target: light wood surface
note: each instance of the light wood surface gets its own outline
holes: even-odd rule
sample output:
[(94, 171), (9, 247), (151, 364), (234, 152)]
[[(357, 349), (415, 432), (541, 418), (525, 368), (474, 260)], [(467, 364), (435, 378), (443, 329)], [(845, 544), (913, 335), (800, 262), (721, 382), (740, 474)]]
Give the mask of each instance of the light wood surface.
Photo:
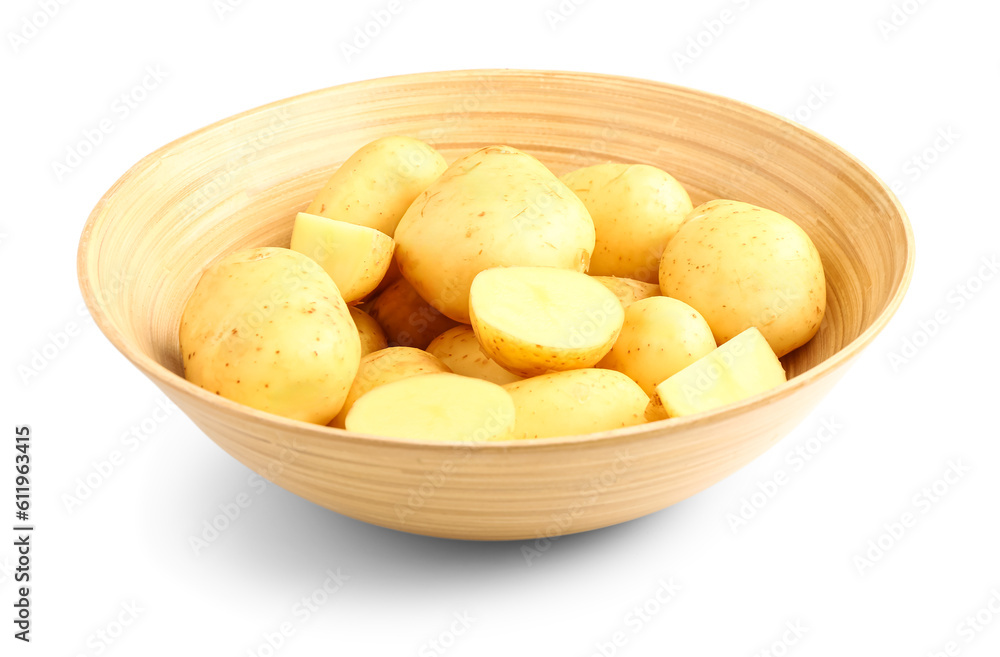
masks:
[[(529, 539), (584, 531), (633, 519), (678, 502), (724, 478), (764, 452), (802, 420), (895, 312), (909, 283), (914, 255), (913, 233), (898, 201), (869, 169), (829, 141), (778, 116), (726, 98), (650, 81), (582, 73), (490, 70), (420, 74), (356, 83), (309, 93), (246, 112), (179, 139), (141, 160), (106, 193), (92, 213), (81, 238), (78, 266), (82, 292), (95, 320), (113, 344), (192, 418), (205, 433), (241, 462), (292, 492), (348, 516), (409, 532), (477, 540)], [(424, 444), (359, 435), (264, 414), (204, 391), (182, 379), (178, 339), (179, 315), (201, 272), (213, 261), (239, 248), (288, 245), (292, 222), (339, 163), (368, 141), (399, 133), (430, 141), (450, 160), (486, 144), (507, 144), (535, 155), (560, 175), (571, 169), (610, 160), (653, 164), (670, 172), (687, 187), (695, 203), (719, 197), (748, 201), (782, 212), (803, 226), (821, 253), (827, 277), (828, 311), (818, 334), (810, 343), (783, 359), (791, 381), (768, 393), (713, 413), (586, 436), (478, 445)]]

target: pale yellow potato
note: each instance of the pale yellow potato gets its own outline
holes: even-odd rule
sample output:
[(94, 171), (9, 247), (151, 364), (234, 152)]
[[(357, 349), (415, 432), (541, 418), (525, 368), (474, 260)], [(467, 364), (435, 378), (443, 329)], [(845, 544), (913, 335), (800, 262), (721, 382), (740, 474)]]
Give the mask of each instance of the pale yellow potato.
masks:
[(573, 270), (548, 267), (506, 267), (486, 270), (477, 275), (471, 287), (470, 308), (473, 329), (485, 353), (506, 369), (521, 376), (533, 376), (549, 372), (593, 367), (611, 349), (622, 327), (624, 316), (622, 305), (611, 291), (588, 275)]
[(384, 330), (390, 345), (395, 346), (406, 346), (424, 349), (436, 337), (445, 331), (458, 325), (457, 322), (443, 315), (422, 298), (406, 279), (400, 278), (376, 297), (371, 304), (368, 311)]
[(583, 168), (566, 174), (560, 179), (582, 200), (594, 222), (596, 234), (596, 244), (590, 261), (589, 274), (597, 276), (620, 276), (651, 283), (657, 282), (660, 257), (665, 246), (675, 234), (692, 208), (690, 197), (682, 185), (668, 173), (651, 165), (616, 163), (606, 163)]
[(499, 385), (486, 381), (448, 373), (421, 375), (395, 381), (374, 389), (358, 399), (346, 417), (346, 429), (350, 431), (381, 436), (422, 441), (478, 443), (509, 439), (515, 420), (514, 404), (510, 394)]
[(503, 386), (514, 400), (516, 415), (513, 438), (524, 439), (577, 435), (637, 425), (645, 422), (645, 411), (650, 399), (635, 382), (619, 372), (601, 369), (580, 369), (541, 375)]
[(658, 283), (648, 283), (634, 279), (611, 276), (594, 276), (594, 278), (614, 293), (625, 308), (639, 300), (662, 295)]
[(652, 420), (684, 416), (709, 411), (747, 398), (771, 389), (786, 381), (786, 375), (780, 362), (759, 330), (752, 326), (689, 366), (657, 385), (655, 393), (646, 412), (647, 419)]
[(502, 266), (537, 266), (554, 267), (586, 272), (595, 241), (593, 223), (583, 203), (539, 161), (527, 154), (507, 146), (489, 146), (459, 159), (410, 206), (396, 229), (397, 254), (396, 260), (403, 275), (425, 299), (444, 314), (459, 322), (470, 323), (469, 292), (475, 275), (486, 269)]
[(359, 369), (347, 395), (341, 410), (329, 425), (343, 429), (346, 416), (356, 401), (368, 392), (380, 386), (408, 377), (432, 373), (446, 373), (451, 372), (450, 368), (433, 355), (420, 349), (409, 347), (390, 347), (369, 354), (361, 358)]
[(351, 316), (355, 323), (359, 334), (361, 345), (361, 356), (363, 357), (368, 354), (388, 347), (387, 339), (382, 329), (372, 317), (361, 309), (351, 306), (349, 309)]
[(461, 375), (490, 381), (501, 385), (522, 380), (522, 377), (508, 371), (499, 365), (484, 352), (471, 326), (461, 325), (446, 331), (435, 338), (426, 348), (427, 352), (436, 356), (454, 372)]
[(665, 248), (660, 266), (659, 282), (663, 294), (684, 301), (699, 311), (711, 328), (719, 345), (750, 327), (757, 327), (779, 357), (806, 343), (818, 330), (825, 311), (826, 301), (825, 277), (820, 256), (807, 234), (791, 220), (775, 212), (738, 201), (714, 200), (699, 206)]
[(239, 251), (218, 261), (203, 273), (183, 311), (179, 334), (185, 378), (208, 391), (249, 406), (286, 417), (326, 425), (340, 410), (360, 364), (360, 338), (347, 306), (329, 275), (309, 257), (288, 249), (268, 247)]
[(307, 209), (308, 213), (376, 229), (392, 237), (399, 221), (413, 201), (446, 170), (447, 164), (443, 157), (431, 146), (419, 140), (404, 136), (392, 136), (376, 140), (362, 147), (343, 163), (319, 192)]
[(376, 229), (300, 212), (295, 219), (291, 239), (290, 248), (308, 256), (320, 264), (337, 285), (345, 301), (351, 303), (363, 298), (377, 288), (392, 262), (394, 243), (392, 238)]
[(623, 327), (613, 347), (597, 366), (618, 371), (635, 381), (648, 396), (654, 394), (656, 385), (716, 349), (716, 344), (711, 329), (699, 313), (686, 303), (669, 297), (657, 296), (638, 301), (626, 308)]

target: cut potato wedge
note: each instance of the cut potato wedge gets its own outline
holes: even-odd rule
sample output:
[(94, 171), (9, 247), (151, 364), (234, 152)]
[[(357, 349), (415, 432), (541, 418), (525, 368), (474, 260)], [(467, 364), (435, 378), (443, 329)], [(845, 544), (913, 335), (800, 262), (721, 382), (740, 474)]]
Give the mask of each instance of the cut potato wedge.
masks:
[(643, 299), (662, 295), (659, 285), (655, 283), (649, 283), (629, 278), (624, 278), (613, 276), (592, 276), (615, 294), (626, 310), (632, 304)]
[(513, 438), (525, 439), (575, 435), (607, 430), (645, 423), (644, 415), (649, 399), (639, 386), (625, 375), (615, 371), (600, 369), (579, 369), (541, 375), (503, 386), (515, 401), (516, 417)]
[(470, 314), (474, 331), (485, 352), (503, 367), (521, 376), (535, 376), (549, 372), (592, 367), (610, 350), (622, 327), (625, 312), (616, 296), (602, 284), (584, 273), (551, 267), (509, 267), (488, 269), (477, 275), (470, 290)]
[(474, 443), (508, 439), (514, 426), (515, 412), (513, 400), (508, 392), (494, 383), (447, 373), (438, 373), (411, 377), (386, 384), (372, 390), (356, 401), (346, 418), (346, 428), (350, 431), (389, 437), (428, 441), (457, 441)]
[(300, 212), (296, 217), (292, 232), (290, 248), (308, 256), (320, 264), (338, 286), (345, 301), (349, 303), (362, 299), (377, 287), (385, 275), (392, 260), (394, 245), (392, 238), (375, 229)]
[(682, 301), (662, 296), (655, 296), (635, 302), (625, 310), (625, 320), (621, 333), (609, 353), (598, 363), (598, 367), (619, 371), (634, 380), (648, 396), (654, 394), (656, 385), (709, 353), (717, 347), (710, 326), (697, 311)]
[(390, 347), (367, 355), (361, 358), (360, 366), (345, 399), (342, 409), (329, 425), (344, 429), (345, 418), (355, 402), (370, 391), (380, 386), (409, 377), (432, 373), (447, 373), (451, 371), (448, 367), (432, 354), (419, 349), (408, 347)]
[(358, 331), (361, 343), (361, 353), (362, 357), (368, 354), (388, 347), (387, 340), (383, 330), (372, 317), (360, 309), (352, 306), (349, 309), (351, 316), (354, 321)]
[(656, 386), (656, 394), (647, 411), (647, 418), (651, 420), (696, 414), (737, 402), (775, 387), (786, 381), (784, 369), (766, 340), (757, 328), (752, 327), (739, 334), (705, 356)]
[(510, 372), (499, 365), (484, 352), (471, 327), (463, 325), (452, 328), (438, 336), (427, 346), (427, 351), (436, 356), (455, 373), (492, 382), (501, 385), (522, 380), (522, 377)]

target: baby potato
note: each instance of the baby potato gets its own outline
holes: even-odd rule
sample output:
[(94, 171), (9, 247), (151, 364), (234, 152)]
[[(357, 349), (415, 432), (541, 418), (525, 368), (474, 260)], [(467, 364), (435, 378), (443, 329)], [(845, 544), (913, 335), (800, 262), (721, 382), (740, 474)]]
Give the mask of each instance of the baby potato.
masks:
[(424, 349), (436, 337), (445, 331), (458, 325), (457, 322), (443, 315), (423, 299), (406, 279), (401, 278), (383, 291), (372, 303), (368, 311), (384, 330), (390, 345), (397, 346), (406, 346)]
[(612, 292), (588, 275), (573, 270), (550, 267), (507, 267), (488, 269), (477, 275), (471, 286), (470, 313), (475, 334), (486, 353), (504, 368), (521, 376), (533, 376), (549, 372), (593, 367), (610, 350), (622, 327), (624, 312), (621, 304)]
[(501, 385), (521, 380), (521, 377), (506, 370), (484, 353), (474, 331), (470, 326), (460, 325), (446, 331), (435, 338), (426, 348), (427, 352), (436, 356), (456, 374), (486, 380)]
[(387, 340), (383, 330), (373, 318), (365, 312), (357, 307), (351, 306), (349, 309), (351, 316), (354, 321), (358, 331), (361, 343), (361, 355), (362, 357), (368, 354), (388, 347)]
[(307, 208), (307, 213), (375, 229), (392, 237), (401, 218), (417, 196), (439, 177), (448, 166), (442, 155), (428, 144), (414, 138), (403, 136), (392, 136), (376, 140), (362, 147), (341, 165)]
[(380, 436), (424, 441), (477, 443), (509, 439), (515, 420), (515, 409), (510, 394), (501, 387), (490, 382), (449, 373), (436, 373), (410, 377), (386, 384), (372, 390), (358, 399), (346, 417), (346, 430)]
[(698, 206), (665, 249), (660, 265), (659, 282), (664, 295), (682, 300), (698, 310), (711, 327), (717, 343), (722, 344), (750, 327), (757, 327), (779, 358), (813, 338), (819, 328), (826, 306), (825, 278), (820, 256), (807, 234), (796, 223), (776, 212), (733, 200), (714, 200)]
[(351, 303), (363, 298), (376, 288), (385, 275), (392, 261), (394, 246), (392, 238), (375, 229), (300, 212), (294, 221), (290, 248), (308, 256), (320, 264), (337, 285), (346, 302)]
[(654, 394), (656, 385), (712, 351), (716, 346), (711, 329), (700, 314), (684, 302), (667, 297), (657, 296), (638, 301), (626, 308), (623, 329), (609, 353), (598, 363), (598, 367), (619, 371), (634, 380), (648, 396)]
[(203, 273), (184, 309), (179, 332), (185, 377), (203, 389), (257, 409), (312, 423), (326, 424), (339, 413), (360, 364), (360, 338), (347, 306), (329, 275), (309, 257), (289, 249), (268, 247), (239, 251), (219, 260)]
[(343, 429), (345, 419), (352, 406), (359, 398), (375, 388), (395, 381), (414, 376), (432, 373), (446, 373), (451, 371), (446, 365), (433, 355), (419, 349), (408, 347), (390, 347), (369, 354), (361, 358), (358, 371), (347, 395), (342, 408), (337, 417), (329, 424)]
[(665, 246), (675, 234), (692, 208), (692, 203), (684, 187), (668, 173), (651, 165), (616, 163), (607, 163), (587, 167), (565, 174), (561, 179), (583, 202), (594, 222), (596, 241), (588, 272), (592, 275), (626, 277), (650, 283), (657, 283), (660, 257)]
[(516, 411), (513, 437), (517, 439), (542, 438), (583, 434), (641, 424), (645, 422), (644, 412), (650, 399), (635, 382), (619, 372), (601, 369), (578, 369), (541, 375), (505, 385), (513, 400)]
[(611, 276), (592, 276), (598, 281), (614, 293), (625, 308), (639, 300), (662, 295), (658, 283), (648, 283), (634, 279)]

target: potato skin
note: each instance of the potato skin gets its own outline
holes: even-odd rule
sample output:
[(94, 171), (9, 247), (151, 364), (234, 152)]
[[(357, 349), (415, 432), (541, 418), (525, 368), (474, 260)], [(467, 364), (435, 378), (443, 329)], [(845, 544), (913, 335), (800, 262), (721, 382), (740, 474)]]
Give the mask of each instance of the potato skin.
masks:
[(366, 144), (345, 161), (331, 177), (307, 208), (308, 213), (376, 229), (392, 237), (399, 221), (415, 198), (445, 171), (447, 164), (442, 155), (428, 144), (414, 138), (403, 136), (389, 136)]
[(459, 159), (435, 182), (417, 198), (400, 221), (395, 234), (397, 244), (396, 261), (402, 274), (427, 301), (445, 315), (461, 323), (469, 324), (469, 293), (473, 279), (479, 272), (492, 267), (521, 265), (557, 267), (583, 272), (587, 270), (595, 240), (593, 223), (583, 203), (539, 161), (527, 154), (507, 146), (489, 146)]
[(588, 272), (592, 275), (626, 277), (649, 283), (657, 283), (660, 257), (665, 246), (675, 234), (692, 208), (690, 197), (682, 185), (668, 173), (650, 165), (608, 162), (566, 173), (561, 179), (583, 202), (595, 223), (596, 241)]
[(541, 375), (503, 386), (513, 398), (516, 411), (513, 439), (529, 439), (584, 434), (635, 425), (645, 422), (644, 412), (650, 400), (636, 383), (623, 374), (612, 370), (596, 369), (579, 369)]
[(426, 348), (427, 352), (437, 357), (455, 373), (492, 382), (501, 385), (521, 380), (520, 376), (506, 370), (484, 352), (472, 328), (466, 325), (461, 325), (446, 331), (435, 338)]
[(433, 339), (445, 331), (458, 325), (457, 322), (443, 315), (424, 300), (406, 279), (400, 278), (375, 298), (369, 308), (368, 312), (384, 330), (390, 346), (404, 346), (425, 349)]
[(617, 296), (623, 307), (627, 309), (630, 305), (640, 300), (661, 295), (661, 291), (658, 283), (648, 283), (634, 279), (612, 276), (593, 276), (593, 278), (602, 284)]
[(324, 425), (339, 412), (360, 364), (360, 338), (347, 306), (329, 275), (307, 256), (282, 248), (259, 248), (233, 253), (205, 270), (183, 312), (179, 334), (186, 379), (209, 391), (258, 409), (291, 418)]
[(363, 357), (370, 353), (384, 349), (388, 347), (387, 339), (382, 329), (374, 319), (369, 314), (356, 307), (352, 306), (348, 308), (358, 330), (361, 346), (361, 356)]
[(682, 300), (698, 310), (707, 321), (719, 345), (750, 327), (757, 327), (779, 357), (804, 344), (818, 331), (826, 306), (825, 276), (819, 254), (809, 237), (797, 224), (776, 212), (733, 200), (714, 200), (698, 206), (665, 249), (660, 265), (659, 282), (664, 295)]
[(700, 314), (686, 303), (669, 297), (657, 296), (638, 301), (626, 308), (623, 327), (613, 347), (597, 366), (622, 372), (637, 383), (648, 396), (653, 395), (657, 384), (714, 350), (717, 346), (710, 328)]

